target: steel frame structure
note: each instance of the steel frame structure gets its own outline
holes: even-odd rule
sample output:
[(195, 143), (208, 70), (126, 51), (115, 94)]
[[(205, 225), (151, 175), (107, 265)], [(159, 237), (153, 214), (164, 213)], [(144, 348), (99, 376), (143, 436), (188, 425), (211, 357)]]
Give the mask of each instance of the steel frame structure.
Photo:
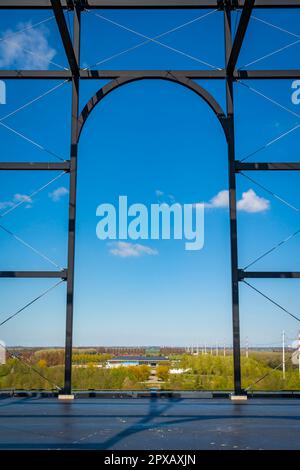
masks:
[[(69, 79), (72, 83), (71, 129), (70, 160), (58, 163), (14, 162), (16, 163), (0, 162), (0, 170), (63, 170), (69, 173), (70, 179), (68, 239), (68, 267), (61, 271), (0, 271), (0, 278), (61, 278), (67, 282), (66, 313), (65, 363), (64, 394), (68, 395), (72, 394), (72, 347), (73, 325), (74, 284), (75, 231), (76, 223), (76, 195), (78, 144), (82, 128), (93, 109), (106, 95), (121, 86), (134, 81), (146, 79), (160, 79), (172, 81), (190, 89), (207, 102), (216, 115), (223, 129), (227, 141), (228, 151), (228, 173), (231, 257), (232, 324), (233, 340), (234, 380), (234, 394), (239, 395), (244, 393), (241, 382), (239, 297), (239, 282), (246, 278), (300, 278), (300, 272), (250, 272), (239, 269), (238, 262), (236, 181), (236, 175), (241, 171), (289, 171), (300, 170), (300, 163), (246, 163), (235, 160), (234, 96), (233, 83), (239, 79), (289, 79), (300, 78), (300, 70), (237, 70), (236, 66), (253, 9), (268, 8), (278, 9), (283, 8), (300, 8), (300, 0), (75, 0), (0, 0), (0, 9), (52, 9), (54, 13), (69, 66), (69, 70), (0, 70), (0, 79), (33, 79), (62, 80)], [(225, 49), (225, 68), (221, 70), (178, 70), (174, 71), (140, 70), (80, 70), (80, 35), (81, 15), (85, 8), (93, 9), (218, 9), (224, 13)], [(79, 114), (79, 95), (80, 81), (87, 79), (110, 79), (111, 81), (96, 93)], [(211, 94), (197, 84), (194, 79), (223, 79), (226, 87), (226, 113)], [(233, 39), (231, 23), (232, 10), (241, 9), (241, 14), (236, 34)], [(64, 17), (64, 9), (72, 10), (74, 14), (73, 25), (73, 37), (72, 39)]]

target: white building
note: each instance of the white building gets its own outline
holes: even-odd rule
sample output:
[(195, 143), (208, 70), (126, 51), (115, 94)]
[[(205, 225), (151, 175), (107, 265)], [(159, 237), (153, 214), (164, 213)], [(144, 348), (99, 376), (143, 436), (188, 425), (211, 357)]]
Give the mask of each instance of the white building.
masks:
[(6, 363), (6, 347), (4, 342), (2, 341), (0, 341), (0, 365), (2, 365)]
[(108, 360), (107, 363), (106, 368), (126, 367), (130, 366), (147, 365), (153, 367), (164, 364), (164, 362), (168, 362), (170, 360), (166, 357), (162, 356), (131, 356), (126, 355), (122, 356), (118, 356)]
[(169, 370), (169, 373), (172, 374), (181, 374), (186, 373), (192, 370), (190, 368), (186, 369), (180, 368), (173, 368)]

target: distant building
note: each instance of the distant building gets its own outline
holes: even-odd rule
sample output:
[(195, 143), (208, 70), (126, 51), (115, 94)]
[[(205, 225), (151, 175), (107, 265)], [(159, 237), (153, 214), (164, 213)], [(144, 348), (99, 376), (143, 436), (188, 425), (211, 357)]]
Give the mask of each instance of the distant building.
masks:
[(6, 364), (6, 346), (4, 342), (2, 341), (0, 341), (0, 365), (2, 365)]
[(180, 368), (173, 368), (169, 370), (169, 373), (172, 374), (181, 374), (189, 372), (191, 370), (190, 368), (186, 369)]
[(107, 367), (110, 368), (124, 366), (131, 366), (146, 365), (154, 367), (158, 365), (163, 364), (169, 361), (168, 357), (160, 356), (117, 356), (107, 361)]

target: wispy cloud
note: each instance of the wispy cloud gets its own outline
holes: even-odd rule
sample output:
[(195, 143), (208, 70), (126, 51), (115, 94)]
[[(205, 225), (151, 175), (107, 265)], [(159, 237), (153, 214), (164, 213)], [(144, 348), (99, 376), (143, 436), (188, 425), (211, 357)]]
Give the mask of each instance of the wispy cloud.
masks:
[(135, 257), (140, 257), (144, 255), (148, 255), (152, 256), (158, 254), (158, 251), (148, 246), (135, 243), (123, 242), (120, 241), (116, 242), (109, 243), (110, 248), (109, 251), (112, 255), (124, 258)]
[(176, 202), (175, 197), (173, 194), (167, 194), (163, 191), (158, 189), (154, 191), (159, 203), (161, 203), (166, 202), (164, 203), (172, 204)]
[(14, 195), (14, 201), (17, 202), (26, 202), (30, 204), (32, 203), (32, 198), (28, 195), (18, 193)]
[(53, 192), (49, 193), (49, 197), (51, 198), (53, 202), (59, 202), (61, 199), (63, 197), (69, 193), (68, 189), (65, 187), (60, 187), (56, 189)]
[(12, 200), (0, 202), (0, 210), (5, 209), (11, 208), (17, 204), (22, 203), (26, 203), (26, 208), (31, 208), (33, 202), (30, 196), (23, 194), (17, 193), (13, 196)]
[(160, 190), (157, 189), (155, 192), (156, 196), (159, 198), (163, 196), (164, 196), (164, 192)]
[(0, 210), (6, 209), (11, 207), (15, 204), (11, 201), (3, 201), (1, 202), (0, 203)]
[[(242, 198), (237, 201), (237, 209), (244, 212), (251, 213), (257, 213), (267, 211), (270, 207), (270, 201), (264, 198), (257, 195), (253, 189), (249, 189), (249, 190), (242, 193)], [(205, 203), (205, 208), (212, 209), (223, 208), (227, 208), (229, 205), (229, 190), (222, 190), (215, 195), (209, 202)]]
[(17, 31), (31, 26), (31, 22), (26, 23), (19, 23), (15, 30), (7, 30), (2, 34), (0, 44), (0, 67), (23, 69), (48, 69), (51, 61), (56, 54), (56, 50), (49, 45), (48, 40), (49, 30), (44, 26), (42, 26), (37, 29), (28, 29), (17, 34), (15, 34)]

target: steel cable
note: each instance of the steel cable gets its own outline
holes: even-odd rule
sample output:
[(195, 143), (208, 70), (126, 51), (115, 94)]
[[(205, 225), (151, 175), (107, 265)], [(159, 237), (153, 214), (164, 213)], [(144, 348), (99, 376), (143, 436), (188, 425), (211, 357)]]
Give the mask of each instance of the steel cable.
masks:
[[(296, 117), (300, 120), (300, 114), (297, 113), (293, 111), (289, 108), (283, 105), (277, 101), (258, 90), (240, 80), (237, 80), (237, 83), (247, 88), (252, 92), (262, 97), (266, 100), (270, 102), (278, 107), (283, 110)], [(242, 162), (259, 152), (265, 149), (278, 141), (282, 138), (294, 131), (298, 129), (300, 125), (297, 125), (292, 128), (279, 135), (277, 138), (273, 139), (256, 150), (247, 155), (241, 159), (241, 163)]]
[[(42, 186), (35, 190), (31, 193), (26, 196), (29, 198), (31, 198), (35, 196), (45, 189), (54, 182), (56, 181), (64, 175), (67, 173), (64, 171), (57, 176), (46, 183)], [(0, 218), (2, 218), (16, 209), (22, 205), (27, 202), (25, 198), (19, 202), (15, 204), (4, 212), (0, 213)]]
[(109, 57), (95, 63), (89, 66), (84, 68), (83, 70), (88, 70), (92, 67), (100, 65), (120, 56), (137, 49), (147, 44), (151, 43), (151, 39), (156, 40), (179, 30), (193, 23), (197, 22), (214, 13), (219, 10), (213, 10), (213, 11), (198, 17), (162, 33), (158, 35), (153, 38), (149, 39), (129, 48), (119, 52)]
[(289, 108), (281, 104), (272, 98), (266, 95), (260, 91), (253, 87), (247, 84), (240, 80), (237, 80), (237, 84), (238, 83), (247, 88), (254, 93), (262, 97), (273, 104), (287, 112), (292, 115), (295, 116), (300, 119), (300, 115)]
[[(4, 320), (0, 323), (0, 327), (2, 326), (25, 310), (26, 309), (42, 298), (57, 287), (65, 281), (62, 280), (57, 283), (46, 290), (29, 302), (26, 305), (19, 309), (14, 313), (9, 316)], [(61, 387), (60, 387), (45, 376), (39, 371), (18, 356), (14, 355), (16, 354), (10, 353), (0, 342), (0, 345), (8, 354), (11, 357), (18, 360), (29, 368), (37, 374), (42, 378), (52, 384), (57, 390), (61, 390)]]
[(207, 66), (213, 69), (221, 70), (221, 69), (207, 62), (190, 55), (182, 51), (167, 45), (155, 39), (145, 35), (121, 24), (113, 20), (107, 18), (102, 15), (100, 15), (96, 13), (94, 13), (94, 15), (102, 20), (106, 21), (118, 27), (134, 34), (147, 40), (163, 47), (177, 53), (197, 62)]
[(65, 84), (71, 80), (68, 79), (53, 87), (42, 94), (33, 99), (11, 112), (7, 114), (2, 117), (0, 117), (0, 122), (3, 121), (12, 116), (36, 102), (55, 91), (61, 87)]
[(0, 327), (2, 326), (25, 310), (26, 309), (42, 298), (46, 295), (51, 291), (55, 289), (56, 287), (64, 282), (65, 281), (61, 280), (59, 282), (47, 289), (40, 294), (32, 300), (26, 304), (26, 305), (19, 309), (15, 312), (7, 317), (7, 318), (0, 322)]
[(59, 386), (45, 376), (31, 365), (22, 359), (18, 356), (13, 353), (9, 352), (5, 346), (3, 346), (0, 342), (0, 345), (10, 357), (17, 360), (23, 364), (38, 375), (52, 385), (59, 391), (61, 391), (62, 387)]
[[(240, 174), (252, 182), (272, 196), (288, 207), (299, 213), (300, 212), (300, 208), (297, 207), (291, 204), (277, 194), (267, 188), (263, 185), (247, 175), (246, 175), (242, 172), (240, 172)], [(293, 233), (279, 242), (270, 249), (268, 250), (258, 257), (253, 261), (243, 268), (245, 270), (269, 254), (273, 252), (280, 247), (292, 239), (300, 233), (300, 229), (299, 229)]]
[(280, 30), (280, 31), (295, 37), (300, 38), (300, 35), (299, 35), (288, 30), (273, 24), (267, 21), (257, 17), (254, 15), (252, 15), (251, 18), (255, 20), (265, 24), (275, 29)]
[[(45, 60), (45, 56), (32, 51), (26, 48), (20, 46), (19, 43), (17, 43), (9, 39), (3, 38), (1, 38), (3, 42), (16, 46), (26, 53), (35, 57)], [(69, 69), (55, 62), (48, 59), (47, 58), (47, 62), (63, 70), (69, 70)]]
[(241, 66), (238, 70), (248, 67), (257, 63), (278, 53), (288, 49), (289, 48), (300, 43), (300, 39), (297, 39), (299, 40), (293, 42), (267, 54), (261, 57)]
[(300, 233), (300, 229), (298, 229), (298, 230), (278, 243), (272, 248), (265, 252), (253, 261), (243, 268), (244, 272), (246, 270), (257, 262), (259, 261), (271, 253), (277, 250), (278, 248), (286, 243), (295, 237)]
[(30, 25), (9, 35), (4, 37), (0, 37), (0, 42), (4, 41), (5, 39), (9, 39), (13, 37), (14, 37), (20, 33), (30, 30), (42, 24), (54, 19), (55, 17), (53, 14), (52, 16), (43, 20), (39, 21), (39, 22), (32, 25)]
[(273, 197), (278, 200), (283, 204), (295, 211), (298, 212), (300, 212), (300, 208), (297, 207), (293, 205), (274, 192), (269, 189), (251, 177), (250, 177), (242, 172), (242, 171), (238, 173), (240, 174), (246, 178), (265, 191)]
[[(282, 367), (284, 363), (285, 362), (281, 362), (281, 363), (270, 371), (266, 373), (261, 377), (250, 385), (250, 386), (245, 389), (245, 391), (249, 391), (250, 390), (256, 385), (266, 378), (266, 377), (270, 375), (275, 371)], [(291, 356), (286, 360), (291, 360), (292, 358), (292, 354)]]
[(0, 125), (7, 129), (8, 130), (22, 138), (24, 140), (30, 143), (36, 147), (40, 150), (45, 152), (53, 156), (61, 161), (65, 161), (65, 159), (61, 157), (52, 151), (46, 148), (40, 144), (33, 140), (27, 137), (23, 134), (15, 129), (7, 125), (0, 121)]
[(294, 126), (288, 130), (283, 132), (283, 133), (278, 136), (265, 144), (254, 151), (248, 154), (239, 161), (242, 162), (243, 162), (249, 158), (264, 150), (277, 142), (291, 133), (300, 128), (300, 124), (296, 124), (298, 125)]
[(300, 35), (297, 34), (285, 29), (275, 25), (267, 21), (261, 19), (253, 15), (252, 14), (251, 18), (256, 21), (260, 22), (280, 31), (290, 35), (297, 38), (298, 40), (293, 42), (267, 54), (256, 59), (238, 68), (240, 69), (237, 70), (241, 70), (243, 68), (248, 67), (265, 59), (270, 57), (291, 47), (295, 45), (300, 43)]
[(23, 245), (28, 248), (36, 254), (38, 255), (46, 261), (47, 261), (54, 266), (60, 270), (64, 269), (46, 255), (32, 246), (13, 232), (1, 224), (0, 225), (0, 229), (7, 233), (8, 234), (17, 241)]
[(283, 307), (278, 303), (265, 294), (255, 287), (246, 281), (244, 279), (243, 282), (244, 283), (259, 294), (266, 299), (283, 311), (293, 318), (300, 322), (300, 317), (298, 317)]

